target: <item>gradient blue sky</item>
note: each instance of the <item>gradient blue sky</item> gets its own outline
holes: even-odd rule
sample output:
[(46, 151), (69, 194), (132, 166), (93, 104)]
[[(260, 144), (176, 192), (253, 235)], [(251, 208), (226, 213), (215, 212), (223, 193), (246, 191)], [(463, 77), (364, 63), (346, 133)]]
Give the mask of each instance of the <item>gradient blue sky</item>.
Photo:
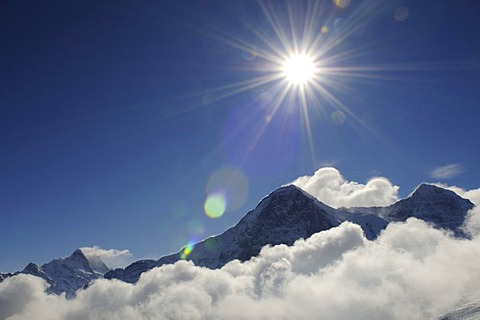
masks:
[[(0, 214), (1, 222), (0, 271), (16, 271), (31, 261), (41, 263), (69, 254), (79, 247), (90, 246), (131, 250), (135, 258), (158, 257), (178, 250), (190, 241), (220, 233), (235, 223), (271, 190), (328, 164), (337, 167), (348, 180), (363, 182), (374, 176), (384, 176), (400, 187), (400, 196), (407, 196), (420, 181), (439, 181), (469, 189), (479, 187), (480, 176), (478, 130), (480, 115), (480, 2), (471, 0), (393, 1), (352, 1), (343, 9), (328, 1), (319, 1), (320, 6), (314, 11), (312, 1), (197, 1), (6, 1), (0, 3)], [(294, 94), (276, 104), (286, 84), (282, 79), (261, 85), (246, 87), (245, 82), (277, 73), (268, 56), (287, 54), (269, 17), (273, 17), (290, 41), (292, 30), (299, 35), (313, 11), (318, 19), (307, 38), (320, 37), (314, 52), (323, 52), (318, 61), (328, 70), (342, 70), (342, 74), (324, 73), (325, 88), (343, 104), (343, 108), (330, 102), (322, 92), (310, 90), (306, 110)], [(226, 213), (220, 218), (210, 220), (203, 211), (207, 195), (218, 190), (229, 193)], [(432, 169), (451, 164), (461, 169), (453, 177), (431, 176)]]

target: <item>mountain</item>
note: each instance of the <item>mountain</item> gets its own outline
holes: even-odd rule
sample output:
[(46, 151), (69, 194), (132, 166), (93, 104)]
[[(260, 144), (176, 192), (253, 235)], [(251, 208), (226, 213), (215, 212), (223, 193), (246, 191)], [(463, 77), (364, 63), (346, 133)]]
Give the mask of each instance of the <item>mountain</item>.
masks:
[[(309, 237), (313, 234), (339, 225), (340, 221), (326, 211), (319, 201), (295, 186), (291, 185), (276, 190), (262, 200), (255, 209), (247, 213), (237, 224), (220, 235), (208, 238), (196, 244), (194, 249), (186, 258), (193, 261), (197, 265), (212, 268), (218, 268), (235, 259), (245, 261), (258, 254), (263, 246), (268, 245), (284, 244), (291, 245), (296, 240)], [(155, 267), (171, 263), (181, 259), (183, 251), (155, 260), (144, 260), (138, 261), (123, 269), (118, 269), (108, 272), (104, 277), (110, 279), (115, 278), (130, 282), (136, 282), (142, 273)]]
[(70, 257), (55, 259), (39, 267), (33, 263), (28, 264), (23, 271), (13, 274), (0, 274), (0, 282), (7, 277), (22, 273), (34, 275), (45, 279), (50, 286), (47, 291), (57, 294), (65, 292), (67, 298), (74, 297), (77, 290), (88, 286), (90, 282), (98, 278), (117, 279), (131, 283), (136, 282), (142, 273), (159, 266), (173, 263), (181, 259), (192, 260), (196, 265), (211, 268), (220, 268), (230, 261), (237, 259), (243, 261), (258, 255), (263, 246), (283, 244), (291, 245), (300, 238), (306, 239), (315, 233), (337, 226), (344, 221), (350, 221), (359, 224), (364, 231), (366, 238), (374, 240), (391, 221), (403, 221), (410, 217), (422, 219), (437, 227), (453, 231), (456, 236), (464, 237), (461, 227), (469, 210), (474, 206), (470, 201), (462, 198), (453, 192), (432, 185), (422, 184), (407, 198), (385, 207), (333, 208), (321, 202), (301, 189), (292, 185), (281, 187), (262, 199), (255, 209), (250, 211), (233, 227), (219, 235), (210, 237), (194, 245), (193, 251), (184, 249), (178, 252), (158, 259), (143, 260), (137, 261), (123, 269), (110, 270), (99, 258), (87, 258), (79, 248)]
[(105, 274), (105, 278), (110, 279), (114, 278), (133, 283), (137, 281), (142, 273), (153, 268), (166, 264), (170, 264), (182, 259), (192, 260), (196, 265), (211, 268), (220, 268), (228, 262), (237, 259), (241, 261), (245, 261), (258, 254), (264, 245), (286, 244), (291, 245), (296, 240), (309, 237), (313, 234), (337, 226), (344, 221), (349, 221), (359, 224), (364, 231), (367, 238), (371, 240), (376, 238), (380, 233), (392, 221), (404, 221), (410, 217), (415, 217), (431, 223), (435, 226), (451, 230), (458, 236), (464, 236), (460, 228), (464, 221), (468, 210), (473, 208), (473, 204), (468, 200), (462, 198), (453, 192), (432, 185), (422, 184), (414, 192), (411, 196), (386, 207), (360, 208), (345, 208), (335, 209), (323, 203), (299, 188), (292, 185), (279, 188), (266, 197), (236, 225), (220, 235), (208, 238), (196, 244), (192, 252), (188, 255), (184, 255), (185, 248), (179, 252), (163, 257), (157, 260), (142, 260), (135, 262), (124, 269), (116, 269)]
[[(20, 274), (30, 274), (44, 279), (50, 286), (47, 291), (51, 293), (58, 294), (65, 292), (67, 298), (71, 298), (75, 296), (75, 292), (79, 289), (86, 287), (90, 282), (103, 276), (110, 269), (98, 258), (87, 258), (80, 249), (76, 249), (72, 255), (66, 258), (61, 258), (55, 259), (39, 267), (33, 263), (29, 263), (22, 271), (6, 275), (13, 276)], [(0, 282), (6, 277), (2, 279), (0, 276)]]
[(450, 230), (454, 232), (456, 236), (464, 237), (465, 235), (461, 228), (465, 220), (468, 211), (475, 206), (469, 200), (462, 198), (452, 191), (428, 184), (422, 184), (407, 198), (386, 207), (358, 208), (351, 208), (346, 210), (357, 214), (362, 213), (367, 213), (376, 215), (388, 221), (404, 221), (410, 217), (414, 217), (428, 222), (432, 224), (436, 227)]

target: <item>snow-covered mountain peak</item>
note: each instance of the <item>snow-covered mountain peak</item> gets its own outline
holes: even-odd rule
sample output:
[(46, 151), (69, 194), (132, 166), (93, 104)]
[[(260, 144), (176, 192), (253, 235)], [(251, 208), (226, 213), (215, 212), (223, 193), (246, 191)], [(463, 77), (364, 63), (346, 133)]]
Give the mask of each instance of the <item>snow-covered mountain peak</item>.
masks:
[(99, 257), (87, 258), (81, 250), (77, 249), (69, 256), (65, 258), (58, 258), (44, 264), (40, 267), (33, 263), (30, 263), (21, 271), (14, 274), (3, 275), (2, 280), (8, 276), (14, 276), (20, 274), (30, 274), (44, 279), (50, 286), (48, 292), (58, 294), (65, 293), (68, 298), (74, 297), (77, 290), (85, 287), (93, 280), (103, 277), (104, 274), (110, 270), (108, 268)]
[[(246, 222), (258, 219), (260, 214), (264, 217), (273, 213), (277, 216), (284, 215), (295, 212), (304, 211), (309, 207), (313, 207), (325, 211), (324, 213), (328, 215), (334, 209), (326, 205), (302, 189), (294, 185), (286, 185), (274, 190), (268, 195), (262, 199), (255, 209), (249, 212), (241, 221)], [(337, 222), (331, 221), (335, 225), (339, 224)], [(264, 210), (269, 206), (270, 210)], [(270, 208), (276, 208), (273, 210)]]
[(43, 273), (37, 265), (33, 263), (29, 263), (21, 272), (21, 273), (34, 275), (35, 276), (41, 276)]
[(86, 255), (81, 249), (77, 249), (72, 255), (71, 258), (76, 257), (76, 259), (81, 259), (79, 260), (83, 261), (87, 260), (88, 264), (89, 267), (96, 273), (103, 275), (109, 271), (110, 270), (108, 267), (100, 257), (96, 255)]
[(461, 197), (454, 192), (431, 184), (421, 184), (410, 196), (395, 203), (389, 206), (381, 208), (356, 208), (355, 211), (368, 210), (376, 214), (388, 221), (404, 221), (411, 216), (428, 222), (437, 227), (447, 229), (453, 231), (456, 236), (465, 236), (462, 227), (468, 211), (474, 207), (473, 203), (468, 200)]
[[(290, 185), (275, 190), (266, 197), (262, 199), (255, 209), (250, 211), (237, 224), (220, 235), (208, 238), (196, 244), (193, 251), (185, 258), (192, 261), (197, 265), (212, 268), (218, 268), (235, 259), (245, 261), (258, 254), (263, 246), (283, 244), (291, 245), (300, 238), (306, 239), (315, 233), (337, 226), (340, 222), (320, 206), (317, 200), (296, 186)], [(136, 282), (142, 273), (154, 267), (169, 263), (173, 263), (182, 258), (182, 251), (156, 260), (144, 260), (136, 262), (124, 269), (117, 269), (106, 274), (107, 279), (116, 278), (129, 282)]]
[(433, 201), (441, 199), (449, 198), (454, 199), (460, 198), (456, 193), (450, 190), (446, 189), (430, 184), (423, 183), (419, 185), (409, 197), (418, 201)]
[(67, 265), (73, 269), (81, 269), (87, 271), (92, 271), (92, 269), (90, 266), (89, 261), (80, 249), (76, 249), (69, 257), (63, 259), (57, 259), (53, 261), (59, 260), (59, 263), (63, 262), (61, 260)]
[[(68, 297), (73, 297), (78, 289), (88, 286), (92, 281), (103, 276), (108, 279), (114, 278), (133, 283), (137, 281), (143, 272), (162, 265), (174, 263), (180, 259), (192, 260), (196, 265), (211, 268), (218, 268), (235, 259), (245, 261), (259, 254), (262, 246), (283, 244), (291, 245), (300, 238), (306, 239), (315, 233), (323, 231), (339, 225), (342, 221), (351, 221), (361, 226), (369, 240), (375, 239), (390, 221), (404, 221), (410, 217), (422, 219), (435, 226), (453, 231), (458, 236), (465, 236), (461, 228), (467, 213), (474, 206), (470, 201), (462, 198), (453, 192), (430, 184), (420, 184), (410, 196), (387, 207), (349, 208), (333, 208), (323, 203), (297, 186), (289, 185), (278, 188), (260, 201), (256, 208), (250, 211), (234, 226), (219, 235), (210, 237), (194, 245), (194, 249), (185, 255), (184, 248), (178, 252), (158, 259), (136, 261), (124, 269), (109, 270), (99, 256), (87, 255), (79, 249), (75, 250), (70, 257), (56, 259), (39, 267), (31, 262), (21, 273), (28, 273), (45, 279), (50, 285), (49, 292), (60, 294), (64, 291)], [(12, 275), (0, 274), (0, 281)]]
[(273, 191), (266, 197), (264, 199), (268, 198), (269, 199), (276, 199), (288, 197), (288, 198), (297, 197), (295, 196), (305, 197), (314, 201), (317, 202), (323, 203), (321, 202), (316, 198), (304, 190), (297, 186), (292, 184), (288, 185), (286, 185), (276, 189)]
[(305, 196), (312, 197), (298, 187), (294, 185), (286, 185), (274, 190), (260, 201), (256, 208), (247, 213), (247, 215), (240, 222), (247, 223), (258, 219), (259, 214), (262, 214), (267, 206), (277, 206), (275, 207), (283, 206), (283, 210), (280, 210), (277, 214), (288, 211), (293, 204), (294, 199), (303, 198)]

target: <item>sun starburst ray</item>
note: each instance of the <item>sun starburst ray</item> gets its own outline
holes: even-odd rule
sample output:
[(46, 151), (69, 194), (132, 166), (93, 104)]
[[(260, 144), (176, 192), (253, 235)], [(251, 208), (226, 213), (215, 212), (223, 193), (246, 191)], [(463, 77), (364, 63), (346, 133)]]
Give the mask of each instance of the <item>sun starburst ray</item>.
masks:
[(280, 42), (285, 52), (289, 52), (291, 49), (291, 45), (282, 27), (281, 28), (281, 23), (278, 19), (276, 15), (274, 14), (275, 10), (272, 8), (268, 9), (263, 2), (259, 2), (261, 6), (263, 12)]
[[(243, 72), (253, 75), (250, 79), (236, 82), (201, 91), (203, 95), (210, 94), (208, 102), (215, 102), (256, 89), (266, 90), (271, 96), (272, 100), (269, 104), (269, 121), (259, 120), (263, 123), (256, 129), (259, 135), (263, 134), (273, 116), (291, 117), (291, 110), (296, 108), (306, 134), (306, 138), (313, 162), (316, 156), (314, 136), (314, 129), (319, 124), (317, 120), (330, 118), (329, 109), (340, 110), (350, 119), (349, 123), (377, 136), (373, 129), (342, 101), (345, 95), (359, 96), (363, 94), (355, 89), (354, 82), (360, 81), (364, 84), (369, 84), (379, 80), (402, 80), (399, 76), (392, 76), (393, 72), (402, 71), (409, 72), (429, 67), (406, 64), (362, 64), (375, 49), (375, 44), (367, 43), (353, 47), (344, 45), (354, 36), (372, 19), (372, 13), (378, 10), (380, 4), (359, 4), (347, 17), (335, 18), (335, 12), (324, 3), (316, 1), (307, 1), (305, 7), (294, 1), (287, 1), (286, 10), (277, 10), (271, 1), (258, 1), (259, 7), (264, 17), (268, 28), (248, 24), (248, 30), (254, 36), (247, 41), (243, 36), (229, 34), (219, 26), (217, 30), (195, 30), (205, 38), (248, 54), (254, 52), (253, 58), (247, 63), (233, 63), (227, 70), (234, 72)], [(251, 141), (252, 145), (258, 142), (257, 137)]]
[(307, 139), (309, 147), (312, 163), (316, 163), (315, 154), (316, 156), (316, 154), (313, 141), (312, 132), (310, 121), (309, 111), (308, 108), (306, 95), (305, 91), (305, 87), (300, 87), (300, 91), (301, 107), (304, 123), (305, 121), (305, 128), (307, 135)]

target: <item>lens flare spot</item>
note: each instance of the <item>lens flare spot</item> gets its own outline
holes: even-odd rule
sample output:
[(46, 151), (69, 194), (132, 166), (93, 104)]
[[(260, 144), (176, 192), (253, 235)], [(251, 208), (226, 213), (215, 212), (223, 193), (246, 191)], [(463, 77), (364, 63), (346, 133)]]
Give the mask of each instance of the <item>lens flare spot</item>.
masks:
[(190, 241), (183, 249), (181, 255), (180, 253), (180, 258), (183, 260), (185, 260), (190, 254), (193, 251), (195, 244), (193, 241)]
[(342, 8), (347, 8), (350, 4), (350, 0), (333, 0), (334, 4), (339, 7)]
[(329, 30), (327, 26), (326, 27), (325, 25), (321, 27), (321, 33), (325, 34), (328, 33)]
[(337, 111), (339, 110), (335, 111), (331, 114), (331, 116), (332, 122), (336, 125), (342, 125), (345, 121), (346, 117), (344, 113), (341, 111)]
[(405, 7), (397, 7), (394, 13), (394, 17), (396, 21), (401, 22), (405, 21), (408, 17), (409, 13), (408, 9)]
[(187, 224), (188, 231), (192, 234), (199, 235), (201, 235), (205, 233), (205, 229), (203, 225), (196, 219), (191, 219)]
[(268, 91), (262, 91), (260, 95), (259, 93), (258, 99), (261, 107), (269, 107), (273, 100), (273, 98), (272, 94)]
[(205, 213), (208, 217), (213, 218), (217, 218), (221, 217), (224, 213), (226, 209), (227, 205), (227, 203), (226, 199), (224, 195), (220, 193), (213, 193), (207, 196), (204, 206)]
[(207, 183), (206, 190), (207, 195), (215, 195), (213, 194), (221, 195), (225, 206), (224, 211), (230, 212), (241, 208), (247, 199), (249, 182), (247, 178), (240, 169), (226, 166), (228, 167), (223, 167), (214, 172)]
[(257, 48), (249, 48), (242, 52), (242, 54), (243, 58), (248, 61), (252, 61), (253, 60), (257, 57), (258, 53), (256, 49)]

